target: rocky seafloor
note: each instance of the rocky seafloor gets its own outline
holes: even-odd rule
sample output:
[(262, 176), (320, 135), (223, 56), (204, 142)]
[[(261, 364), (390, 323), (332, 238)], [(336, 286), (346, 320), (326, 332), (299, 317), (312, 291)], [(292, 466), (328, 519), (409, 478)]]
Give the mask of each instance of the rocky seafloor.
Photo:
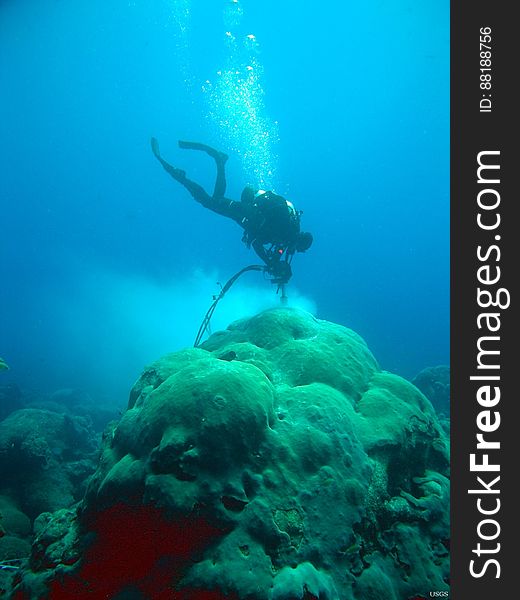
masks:
[[(398, 376), (381, 370), (364, 341), (355, 332), (298, 310), (281, 308), (236, 322), (198, 347), (169, 354), (146, 368), (132, 390), (127, 411), (104, 431), (100, 455), (92, 475), (78, 477), (87, 485), (79, 491), (74, 486), (74, 469), (81, 470), (80, 459), (64, 442), (35, 454), (51, 462), (56, 454), (70, 457), (71, 504), (66, 508), (51, 507), (35, 518), (29, 559), (17, 566), (8, 595), (16, 600), (64, 599), (163, 600), (313, 600), (404, 600), (427, 597), (429, 592), (449, 589), (449, 442), (431, 403), (416, 386)], [(66, 439), (71, 429), (81, 429), (81, 421), (53, 420), (52, 439)], [(2, 427), (18, 410), (0, 424), (0, 471), (7, 468), (10, 442), (2, 442)], [(28, 522), (19, 516), (19, 526), (28, 530)], [(24, 497), (24, 507), (39, 485)], [(3, 509), (0, 483), (0, 515)]]

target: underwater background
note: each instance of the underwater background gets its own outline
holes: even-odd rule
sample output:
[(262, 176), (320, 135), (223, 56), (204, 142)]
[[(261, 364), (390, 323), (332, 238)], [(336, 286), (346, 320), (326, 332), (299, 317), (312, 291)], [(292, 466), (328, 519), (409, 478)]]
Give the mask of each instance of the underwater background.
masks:
[[(241, 242), (241, 228), (195, 203), (184, 189), (164, 173), (150, 152), (150, 136), (158, 137), (164, 158), (212, 190), (215, 165), (204, 153), (180, 151), (176, 140), (185, 139), (208, 143), (229, 154), (227, 196), (238, 200), (245, 184), (274, 189), (304, 211), (302, 229), (313, 232), (314, 244), (307, 253), (296, 255), (288, 292), (291, 304), (357, 331), (366, 341), (382, 368), (412, 379), (422, 368), (449, 363), (449, 3), (445, 1), (379, 0), (326, 2), (227, 0), (86, 1), (6, 0), (0, 3), (0, 333), (0, 355), (11, 368), (1, 373), (1, 384), (47, 393), (64, 388), (81, 389), (99, 404), (123, 407), (144, 366), (163, 354), (192, 345), (200, 323), (218, 287), (242, 267), (259, 261)], [(213, 331), (280, 302), (272, 285), (257, 274), (244, 275), (215, 311)]]
[[(420, 600), (448, 593), (450, 581), (449, 390), (449, 2), (370, 0), (364, 3), (231, 0), (74, 0), (7, 0), (0, 3), (0, 597), (19, 600), (116, 598), (120, 600), (319, 600)], [(201, 141), (227, 153), (227, 197), (239, 200), (243, 186), (274, 190), (303, 211), (302, 230), (314, 234), (313, 247), (293, 258), (287, 310), (272, 283), (257, 272), (245, 272), (217, 306), (209, 339), (193, 348), (200, 323), (222, 285), (243, 268), (261, 261), (244, 245), (238, 225), (200, 206), (155, 161), (149, 141), (156, 136), (163, 157), (212, 192), (216, 163), (204, 153), (181, 150), (177, 140)]]

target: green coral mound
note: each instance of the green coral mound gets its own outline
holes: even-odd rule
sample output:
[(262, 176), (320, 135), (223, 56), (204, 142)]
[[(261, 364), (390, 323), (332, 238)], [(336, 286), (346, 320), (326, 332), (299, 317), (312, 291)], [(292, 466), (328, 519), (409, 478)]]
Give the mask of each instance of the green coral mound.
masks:
[(448, 569), (448, 443), (430, 403), (416, 387), (400, 377), (382, 371), (364, 341), (353, 331), (295, 309), (273, 309), (234, 323), (225, 331), (214, 334), (200, 347), (170, 354), (148, 367), (131, 391), (128, 410), (105, 438), (98, 469), (90, 481), (80, 516), (87, 524), (94, 514), (122, 503), (158, 506), (177, 523), (188, 515), (201, 514), (221, 534), (204, 547), (171, 585), (173, 590), (212, 590), (225, 596), (261, 600), (292, 600), (310, 598), (351, 600), (385, 597), (398, 599), (447, 588)]

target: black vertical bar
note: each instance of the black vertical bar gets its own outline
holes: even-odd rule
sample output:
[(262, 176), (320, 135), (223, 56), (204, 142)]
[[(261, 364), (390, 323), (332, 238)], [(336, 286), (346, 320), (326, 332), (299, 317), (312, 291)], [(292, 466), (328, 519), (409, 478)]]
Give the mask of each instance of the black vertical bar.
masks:
[[(454, 0), (451, 5), (451, 371), (452, 408), (451, 421), (452, 473), (451, 511), (452, 523), (451, 568), (451, 598), (455, 600), (473, 600), (516, 597), (518, 593), (517, 577), (520, 573), (516, 545), (520, 503), (514, 490), (519, 470), (514, 464), (519, 454), (520, 432), (516, 415), (520, 397), (514, 379), (520, 367), (517, 337), (519, 332), (516, 314), (520, 229), (515, 218), (520, 202), (520, 194), (512, 188), (520, 174), (520, 154), (515, 147), (519, 122), (514, 89), (518, 74), (518, 25), (513, 13), (515, 3), (503, 1)], [(494, 395), (496, 386), (500, 389), (500, 401), (493, 407), (480, 405), (477, 393), (488, 385)], [(470, 454), (475, 454), (477, 463), (482, 464), (486, 453), (490, 464), (499, 466), (500, 471), (470, 471)], [(478, 432), (488, 441), (500, 442), (500, 449), (477, 449)], [(492, 429), (501, 420), (496, 431), (482, 432), (478, 424), (479, 412), (490, 410), (489, 420), (479, 422)], [(479, 156), (482, 163), (499, 165), (499, 169), (483, 169), (478, 183), (478, 155), (483, 152), (495, 152)], [(498, 350), (500, 354), (483, 354), (478, 368), (479, 338), (480, 348)], [(500, 271), (500, 279), (495, 283), (482, 283), (478, 278), (480, 267), (481, 280), (494, 280)], [(486, 482), (491, 491), (485, 492), (477, 477)], [(482, 307), (490, 297), (498, 306)], [(494, 229), (479, 227), (479, 212), (481, 224), (490, 227), (501, 221)], [(479, 207), (479, 200), (485, 206), (499, 205), (494, 209)], [(482, 341), (482, 335), (500, 338)], [(490, 292), (479, 297), (478, 288)], [(470, 379), (495, 376), (500, 379)], [(497, 315), (485, 320), (484, 313)], [(501, 480), (490, 485), (498, 475)]]

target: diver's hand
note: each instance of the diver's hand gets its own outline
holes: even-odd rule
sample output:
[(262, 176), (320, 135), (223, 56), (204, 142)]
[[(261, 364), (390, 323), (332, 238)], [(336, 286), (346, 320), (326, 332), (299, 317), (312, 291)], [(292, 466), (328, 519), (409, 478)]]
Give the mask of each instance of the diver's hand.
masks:
[(152, 151), (156, 158), (160, 159), (161, 158), (160, 156), (159, 145), (158, 140), (154, 137), (152, 137), (151, 140), (151, 147)]

